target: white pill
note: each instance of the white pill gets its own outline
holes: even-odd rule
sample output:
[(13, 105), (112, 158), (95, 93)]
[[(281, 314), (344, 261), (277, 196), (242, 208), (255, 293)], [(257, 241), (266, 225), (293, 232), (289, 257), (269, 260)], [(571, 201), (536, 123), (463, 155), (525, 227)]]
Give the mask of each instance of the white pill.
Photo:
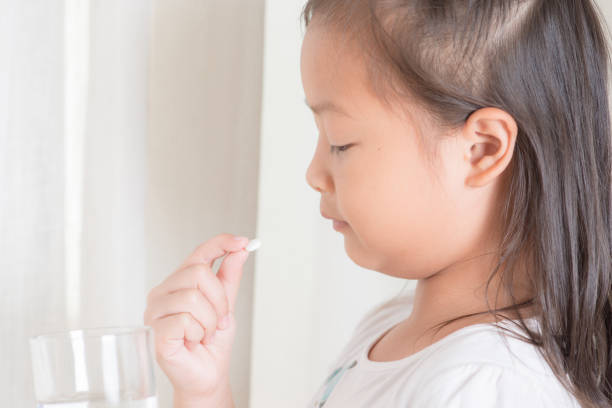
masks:
[(250, 252), (253, 251), (257, 250), (261, 245), (261, 242), (258, 238), (251, 240), (246, 247), (246, 250)]

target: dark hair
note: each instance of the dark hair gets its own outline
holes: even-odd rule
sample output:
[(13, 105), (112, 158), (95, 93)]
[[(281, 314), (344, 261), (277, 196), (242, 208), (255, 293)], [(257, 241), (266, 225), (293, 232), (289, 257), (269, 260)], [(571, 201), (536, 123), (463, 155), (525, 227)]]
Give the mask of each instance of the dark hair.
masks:
[[(608, 86), (610, 55), (607, 42), (609, 33), (597, 6), (590, 0), (308, 0), (300, 16), (307, 27), (314, 18), (344, 34), (358, 45), (368, 68), (368, 80), (380, 100), (388, 104), (392, 98), (417, 100), (438, 124), (452, 129), (461, 126), (474, 111), (486, 107), (496, 107), (510, 113), (519, 127), (503, 213), (504, 234), (500, 248), (500, 260), (487, 282), (487, 287), (501, 267), (504, 286), (514, 304), (507, 308), (484, 311), (498, 317), (501, 310), (513, 310), (518, 313), (520, 326), (529, 336), (523, 339), (536, 346), (562, 384), (585, 406), (612, 407), (612, 253), (612, 236), (610, 219), (612, 156)], [(512, 291), (513, 276), (522, 259), (536, 296), (519, 304)], [(519, 310), (528, 306), (535, 308), (540, 331), (533, 331), (526, 325)], [(442, 326), (471, 314), (441, 323)]]

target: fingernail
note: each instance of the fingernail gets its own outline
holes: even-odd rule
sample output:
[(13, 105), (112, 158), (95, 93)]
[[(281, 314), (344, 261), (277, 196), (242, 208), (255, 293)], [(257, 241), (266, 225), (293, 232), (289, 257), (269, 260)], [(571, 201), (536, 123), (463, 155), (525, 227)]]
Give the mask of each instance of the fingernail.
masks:
[(223, 330), (227, 328), (229, 325), (229, 319), (228, 315), (226, 315), (220, 320), (218, 325), (219, 329)]
[(242, 236), (237, 236), (239, 237), (234, 237), (235, 242), (236, 241), (239, 241), (242, 247), (246, 246), (249, 241), (250, 240), (246, 237)]

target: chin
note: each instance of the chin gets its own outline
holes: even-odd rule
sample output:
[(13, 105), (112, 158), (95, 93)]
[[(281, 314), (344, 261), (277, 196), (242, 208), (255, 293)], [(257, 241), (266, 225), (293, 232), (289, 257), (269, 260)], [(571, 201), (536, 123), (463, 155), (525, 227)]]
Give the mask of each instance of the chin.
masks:
[(370, 251), (366, 250), (363, 246), (354, 244), (355, 240), (353, 236), (353, 239), (345, 239), (345, 250), (348, 256), (354, 263), (363, 268), (377, 271), (381, 271), (385, 269), (385, 262), (378, 256)]
[(410, 270), (410, 265), (402, 264), (402, 262), (395, 262), (387, 256), (363, 250), (362, 247), (355, 247), (353, 246), (345, 240), (345, 250), (350, 259), (359, 266), (366, 269), (375, 271), (386, 275), (404, 279), (420, 279), (428, 276), (420, 276), (421, 274)]

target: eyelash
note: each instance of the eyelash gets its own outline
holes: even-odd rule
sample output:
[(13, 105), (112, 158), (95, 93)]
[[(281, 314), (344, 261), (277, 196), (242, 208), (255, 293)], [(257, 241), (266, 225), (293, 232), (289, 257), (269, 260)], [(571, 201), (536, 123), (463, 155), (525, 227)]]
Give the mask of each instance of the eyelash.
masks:
[(352, 146), (352, 144), (350, 144), (341, 146), (330, 145), (330, 152), (333, 153), (334, 153), (334, 151), (338, 152), (338, 154), (343, 152), (347, 150), (348, 148)]

